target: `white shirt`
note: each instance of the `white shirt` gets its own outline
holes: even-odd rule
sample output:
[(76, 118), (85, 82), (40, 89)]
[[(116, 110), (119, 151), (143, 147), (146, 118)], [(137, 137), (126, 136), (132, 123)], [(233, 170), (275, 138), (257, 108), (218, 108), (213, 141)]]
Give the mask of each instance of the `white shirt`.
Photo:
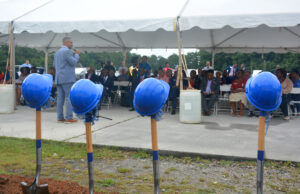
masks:
[(213, 69), (210, 65), (209, 67), (205, 66), (202, 70), (204, 71), (213, 70)]

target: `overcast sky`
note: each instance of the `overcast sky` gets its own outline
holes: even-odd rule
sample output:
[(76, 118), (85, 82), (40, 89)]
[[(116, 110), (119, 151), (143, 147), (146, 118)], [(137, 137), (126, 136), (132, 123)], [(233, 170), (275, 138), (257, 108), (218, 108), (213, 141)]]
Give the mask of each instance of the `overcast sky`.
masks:
[[(149, 56), (153, 55), (162, 56), (165, 58), (166, 58), (171, 55), (175, 53), (176, 54), (178, 54), (178, 49), (133, 49), (132, 51), (131, 49), (131, 53), (135, 53), (137, 54)], [(198, 49), (185, 49), (184, 52), (186, 55), (189, 52), (194, 52)]]

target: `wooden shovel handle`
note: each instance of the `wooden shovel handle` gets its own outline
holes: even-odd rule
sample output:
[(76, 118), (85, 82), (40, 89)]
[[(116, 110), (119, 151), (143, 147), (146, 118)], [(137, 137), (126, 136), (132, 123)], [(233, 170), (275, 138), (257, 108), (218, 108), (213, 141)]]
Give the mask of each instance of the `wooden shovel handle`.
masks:
[(157, 131), (157, 123), (155, 119), (151, 118), (151, 126), (152, 142), (152, 150), (158, 151), (156, 150), (158, 150), (158, 146)]
[(92, 141), (91, 125), (91, 122), (87, 122), (85, 123), (86, 127), (86, 139), (87, 149), (87, 153), (89, 153), (93, 152)]
[(266, 118), (264, 116), (260, 116), (259, 119), (258, 137), (258, 150), (263, 151), (264, 151), (265, 145), (265, 132)]
[(42, 110), (38, 109), (36, 111), (36, 138), (37, 140), (41, 140), (41, 111)]

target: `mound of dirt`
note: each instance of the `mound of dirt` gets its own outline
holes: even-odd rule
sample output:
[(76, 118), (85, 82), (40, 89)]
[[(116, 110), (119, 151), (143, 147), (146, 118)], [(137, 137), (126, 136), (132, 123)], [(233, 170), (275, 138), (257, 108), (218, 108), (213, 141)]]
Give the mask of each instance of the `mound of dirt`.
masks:
[[(88, 188), (83, 187), (78, 184), (70, 181), (61, 181), (49, 179), (40, 179), (40, 184), (48, 184), (49, 194), (65, 194), (69, 193), (84, 194), (88, 194)], [(13, 193), (18, 194), (22, 194), (21, 182), (24, 181), (28, 184), (30, 184), (33, 182), (34, 178), (28, 178), (20, 176), (8, 175), (0, 175), (0, 194), (11, 194)], [(99, 192), (95, 192), (93, 193), (98, 193), (99, 194)]]

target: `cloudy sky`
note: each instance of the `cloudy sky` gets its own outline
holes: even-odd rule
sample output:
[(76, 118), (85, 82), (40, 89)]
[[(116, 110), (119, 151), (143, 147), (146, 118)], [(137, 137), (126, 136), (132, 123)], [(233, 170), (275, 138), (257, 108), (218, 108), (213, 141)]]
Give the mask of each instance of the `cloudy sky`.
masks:
[[(132, 53), (136, 53), (142, 55), (150, 56), (153, 55), (162, 56), (166, 58), (171, 55), (175, 53), (176, 54), (178, 54), (178, 49), (134, 49), (130, 52)], [(183, 53), (187, 54), (189, 52), (194, 52), (198, 49), (186, 49), (184, 50), (185, 52)]]

